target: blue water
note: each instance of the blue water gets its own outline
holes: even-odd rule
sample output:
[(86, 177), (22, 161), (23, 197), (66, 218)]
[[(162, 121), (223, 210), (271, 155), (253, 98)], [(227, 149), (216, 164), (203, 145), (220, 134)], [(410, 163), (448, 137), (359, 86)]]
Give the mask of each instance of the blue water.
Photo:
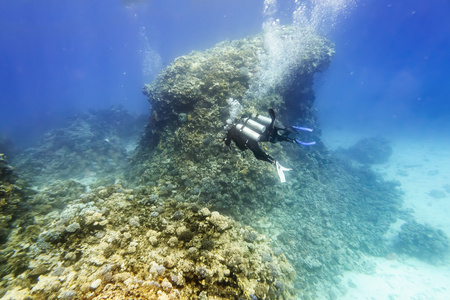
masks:
[[(160, 69), (176, 57), (194, 50), (204, 50), (223, 40), (241, 38), (261, 31), (263, 1), (112, 1), (0, 1), (0, 89), (2, 105), (0, 113), (0, 134), (12, 135), (20, 144), (63, 122), (68, 115), (91, 108), (103, 108), (122, 103), (130, 111), (146, 112), (149, 106), (140, 91), (143, 83), (150, 82)], [(450, 105), (446, 98), (450, 93), (449, 75), (450, 55), (450, 22), (446, 16), (450, 8), (448, 1), (384, 1), (357, 1), (357, 5), (350, 5), (337, 25), (327, 33), (336, 46), (336, 54), (330, 68), (316, 83), (317, 103), (324, 125), (336, 126), (345, 122), (350, 126), (428, 126), (432, 125), (441, 126), (449, 117)], [(293, 1), (279, 1), (276, 17), (286, 24), (292, 21)], [(156, 56), (144, 67), (144, 61), (149, 49)]]
[(406, 128), (418, 129), (430, 126), (447, 126), (450, 115), (450, 103), (446, 100), (450, 92), (450, 79), (449, 75), (450, 59), (450, 22), (446, 15), (450, 8), (449, 1), (362, 1), (349, 17), (344, 20), (331, 36), (336, 45), (336, 55), (328, 71), (319, 85), (317, 96), (324, 122), (338, 123), (349, 122), (348, 126), (382, 127), (387, 130), (402, 130)]
[(0, 113), (0, 133), (14, 136), (18, 143), (24, 143), (52, 127), (62, 124), (68, 116), (75, 112), (93, 108), (106, 108), (119, 103), (132, 111), (147, 113), (149, 105), (141, 92), (142, 84), (150, 82), (162, 67), (170, 63), (175, 58), (195, 50), (204, 50), (223, 40), (240, 38), (260, 32), (262, 20), (262, 3), (254, 1), (243, 4), (238, 1), (222, 1), (211, 3), (206, 1), (103, 1), (0, 1), (0, 90), (2, 106)]
[[(225, 39), (235, 39), (258, 33), (263, 20), (262, 1), (156, 1), (1, 1), (0, 6), (0, 88), (2, 107), (0, 114), (0, 134), (10, 134), (21, 143), (64, 121), (66, 116), (90, 108), (102, 108), (121, 103), (131, 111), (146, 112), (148, 105), (140, 90), (144, 82), (150, 82), (160, 69), (176, 57), (194, 50), (204, 50)], [(450, 8), (448, 1), (384, 1), (360, 1), (351, 6), (335, 27), (328, 32), (330, 38), (336, 45), (336, 55), (330, 68), (317, 82), (317, 101), (324, 123), (331, 126), (345, 122), (350, 126), (361, 123), (365, 126), (407, 126), (418, 123), (424, 126), (446, 120), (450, 113), (450, 105), (446, 98), (450, 93), (450, 78), (448, 68), (450, 64), (450, 22), (446, 16)], [(280, 0), (277, 16), (284, 23), (292, 22), (293, 2)], [(143, 63), (149, 48), (159, 57), (150, 61), (153, 65), (144, 76)]]

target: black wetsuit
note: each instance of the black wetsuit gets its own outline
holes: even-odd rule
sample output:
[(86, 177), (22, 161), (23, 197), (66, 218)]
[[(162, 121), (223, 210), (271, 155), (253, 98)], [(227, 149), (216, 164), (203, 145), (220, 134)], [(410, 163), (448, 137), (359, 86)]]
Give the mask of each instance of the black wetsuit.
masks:
[(243, 118), (229, 125), (226, 137), (223, 139), (226, 145), (230, 148), (232, 140), (240, 150), (243, 151), (250, 148), (256, 158), (276, 165), (276, 169), (280, 178), (281, 183), (287, 182), (283, 171), (287, 171), (291, 170), (280, 165), (280, 163), (260, 148), (259, 142), (269, 142), (274, 143), (282, 141), (291, 142), (307, 146), (315, 144), (315, 142), (303, 142), (297, 139), (288, 137), (291, 133), (295, 134), (299, 131), (310, 131), (314, 130), (306, 127), (293, 126), (281, 128), (274, 126), (275, 116), (273, 109), (269, 109), (270, 119), (266, 117), (258, 115), (254, 115), (253, 117)]
[[(258, 141), (251, 139), (247, 137), (239, 130), (235, 127), (240, 123), (234, 123), (230, 125), (227, 134), (226, 138), (224, 140), (226, 145), (230, 146), (232, 139), (238, 148), (243, 151), (249, 148), (257, 159), (273, 163), (275, 162), (275, 159), (261, 149), (258, 142), (268, 142), (275, 143), (281, 141), (295, 142), (295, 140), (287, 136), (293, 132), (285, 128), (274, 127), (275, 117), (275, 113), (273, 109), (269, 109), (269, 114), (271, 119), (271, 123), (266, 126), (266, 130), (260, 134), (260, 137)], [(279, 131), (283, 131), (283, 133), (279, 135)]]
[(249, 148), (257, 159), (273, 163), (275, 162), (275, 159), (262, 150), (259, 146), (259, 142), (255, 140), (245, 137), (236, 127), (237, 124), (232, 124), (228, 130), (226, 138), (224, 139), (227, 146), (230, 147), (232, 139), (240, 150), (244, 151)]

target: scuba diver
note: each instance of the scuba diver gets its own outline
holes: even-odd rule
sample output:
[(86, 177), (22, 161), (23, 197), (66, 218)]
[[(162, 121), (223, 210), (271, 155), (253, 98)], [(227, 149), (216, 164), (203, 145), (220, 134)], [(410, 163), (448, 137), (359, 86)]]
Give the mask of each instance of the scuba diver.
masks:
[(250, 148), (256, 158), (271, 163), (275, 163), (280, 180), (283, 184), (286, 180), (283, 172), (291, 170), (282, 166), (272, 157), (261, 149), (258, 142), (269, 142), (274, 143), (284, 141), (291, 142), (305, 146), (314, 145), (316, 142), (303, 142), (297, 139), (289, 137), (289, 135), (298, 133), (300, 131), (312, 132), (313, 130), (305, 127), (291, 126), (281, 128), (274, 126), (275, 118), (275, 113), (273, 109), (269, 109), (269, 117), (256, 114), (254, 114), (249, 117), (243, 118), (228, 125), (226, 137), (223, 139), (226, 145), (231, 149), (231, 141), (233, 141), (240, 150), (243, 151)]

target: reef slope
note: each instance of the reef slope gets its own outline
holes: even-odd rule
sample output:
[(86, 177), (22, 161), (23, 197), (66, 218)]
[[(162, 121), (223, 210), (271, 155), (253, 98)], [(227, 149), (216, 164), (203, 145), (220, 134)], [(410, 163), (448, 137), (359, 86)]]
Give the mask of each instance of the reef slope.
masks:
[[(401, 196), (395, 183), (386, 182), (366, 167), (355, 167), (329, 153), (321, 141), (314, 103), (313, 83), (315, 74), (324, 70), (330, 62), (334, 52), (332, 43), (308, 31), (300, 31), (287, 27), (279, 27), (274, 31), (240, 40), (221, 43), (204, 52), (195, 52), (178, 58), (161, 73), (152, 84), (146, 85), (143, 90), (151, 105), (151, 115), (143, 137), (133, 158), (129, 174), (137, 183), (153, 186), (161, 197), (209, 206), (259, 230), (271, 239), (273, 246), (287, 255), (297, 272), (297, 288), (302, 296), (313, 295), (318, 282), (337, 282), (342, 271), (348, 269), (369, 269), (361, 258), (363, 253), (383, 256), (387, 251), (383, 235), (400, 214)], [(306, 148), (291, 144), (264, 144), (270, 154), (293, 171), (287, 173), (288, 183), (281, 185), (273, 165), (255, 159), (249, 150), (245, 155), (235, 148), (229, 152), (222, 140), (225, 134), (223, 128), (228, 118), (237, 110), (244, 115), (256, 112), (264, 114), (268, 108), (274, 108), (280, 121), (286, 124), (305, 126), (315, 129), (313, 135), (300, 137), (317, 141), (316, 146)], [(295, 51), (277, 53), (272, 42), (277, 41), (281, 50), (296, 46)], [(337, 294), (343, 291), (330, 291)]]
[[(315, 74), (324, 70), (333, 58), (333, 44), (309, 31), (275, 25), (259, 35), (240, 40), (223, 42), (208, 50), (180, 57), (162, 71), (155, 81), (142, 89), (151, 103), (151, 116), (129, 165), (128, 159), (139, 131), (139, 119), (120, 109), (91, 112), (76, 118), (65, 128), (50, 132), (36, 147), (14, 157), (20, 175), (38, 188), (35, 192), (24, 188), (4, 159), (0, 156), (1, 243), (0, 296), (4, 299), (16, 298), (49, 299), (273, 299), (316, 298), (318, 288), (332, 300), (344, 294), (349, 285), (341, 280), (344, 270), (372, 271), (375, 266), (363, 259), (368, 255), (413, 255), (439, 264), (448, 250), (448, 238), (440, 232), (415, 222), (411, 215), (401, 209), (402, 196), (395, 182), (386, 182), (366, 164), (349, 160), (347, 154), (329, 152), (321, 140), (314, 104), (313, 82)], [(225, 124), (231, 117), (256, 112), (264, 114), (268, 108), (274, 108), (281, 123), (311, 127), (315, 132), (298, 138), (317, 141), (316, 145), (307, 147), (291, 144), (263, 144), (267, 151), (285, 166), (294, 169), (286, 173), (287, 183), (280, 184), (274, 165), (255, 159), (252, 154), (228, 149), (223, 142)], [(391, 225), (400, 218), (407, 221), (399, 233), (396, 245), (389, 244), (386, 235)], [(365, 143), (353, 146), (362, 151), (374, 150)]]
[[(41, 216), (38, 222), (27, 227), (27, 239), (16, 241), (24, 236), (18, 229), (11, 234), (9, 244), (2, 251), (19, 253), (9, 258), (8, 264), (14, 272), (2, 275), (7, 291), (2, 299), (31, 297), (37, 299), (238, 299), (292, 299), (294, 294), (293, 281), (295, 272), (282, 253), (273, 253), (269, 241), (249, 227), (244, 227), (231, 219), (216, 212), (191, 204), (159, 199), (152, 189), (125, 189), (119, 184), (107, 187), (100, 187), (88, 194), (77, 195), (62, 211), (55, 210), (45, 216)], [(22, 266), (19, 271), (14, 265)]]

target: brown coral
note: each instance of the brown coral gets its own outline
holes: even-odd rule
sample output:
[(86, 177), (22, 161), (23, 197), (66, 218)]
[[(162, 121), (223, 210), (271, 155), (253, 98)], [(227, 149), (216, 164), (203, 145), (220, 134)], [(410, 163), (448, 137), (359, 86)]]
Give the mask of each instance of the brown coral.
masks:
[[(196, 299), (200, 294), (217, 299), (229, 299), (241, 296), (249, 300), (251, 295), (264, 294), (267, 299), (290, 299), (293, 293), (292, 282), (295, 273), (283, 255), (275, 256), (262, 235), (251, 243), (245, 241), (242, 227), (230, 218), (213, 211), (205, 219), (206, 208), (199, 210), (195, 205), (170, 201), (160, 202), (150, 207), (136, 204), (140, 198), (146, 197), (145, 193), (123, 189), (120, 185), (107, 189), (116, 191), (110, 194), (103, 188), (99, 188), (83, 198), (75, 201), (59, 214), (55, 221), (44, 228), (38, 239), (36, 255), (31, 258), (30, 267), (20, 274), (21, 280), (27, 279), (32, 288), (28, 295), (37, 298), (58, 297), (68, 299), (72, 296), (80, 298), (109, 299), (124, 297), (154, 299)], [(141, 221), (133, 226), (129, 225), (129, 218), (122, 218), (126, 215), (138, 216)], [(73, 224), (80, 224), (77, 230), (59, 230)], [(264, 255), (269, 255), (274, 259), (270, 262), (264, 259)], [(274, 274), (271, 270), (276, 263), (278, 272)], [(88, 205), (82, 202), (86, 197), (91, 200)], [(154, 210), (160, 211), (157, 216), (150, 216)], [(282, 282), (284, 289), (280, 291), (278, 282)], [(184, 218), (173, 218), (175, 212)], [(11, 289), (18, 279), (12, 279)], [(36, 273), (42, 266), (47, 267)]]

